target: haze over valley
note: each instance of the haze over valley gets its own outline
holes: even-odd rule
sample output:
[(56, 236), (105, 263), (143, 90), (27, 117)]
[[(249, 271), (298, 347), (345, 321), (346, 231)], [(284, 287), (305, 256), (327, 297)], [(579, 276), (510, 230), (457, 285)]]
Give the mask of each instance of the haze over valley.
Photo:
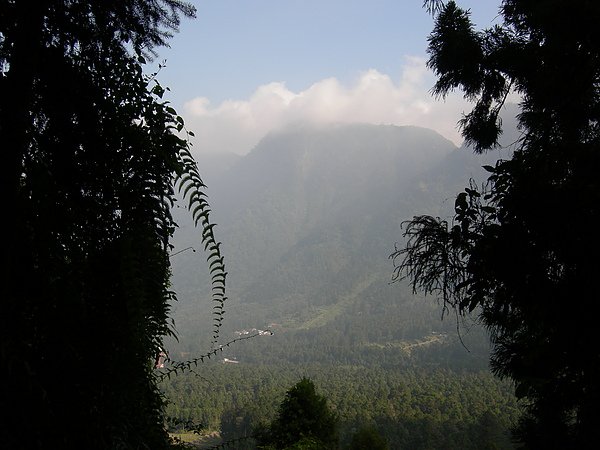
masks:
[[(432, 130), (420, 127), (358, 124), (318, 125), (297, 124), (268, 134), (245, 156), (225, 154), (197, 155), (207, 185), (212, 211), (228, 272), (228, 297), (218, 345), (255, 334), (255, 338), (236, 342), (212, 358), (225, 365), (200, 367), (199, 374), (222, 384), (229, 377), (243, 377), (232, 384), (243, 390), (269, 382), (274, 373), (288, 380), (293, 373), (323, 380), (325, 393), (337, 396), (340, 383), (330, 385), (330, 376), (345, 377), (355, 390), (364, 390), (365, 377), (403, 377), (415, 370), (418, 384), (439, 375), (439, 370), (450, 370), (457, 383), (471, 383), (463, 375), (482, 377), (491, 389), (504, 389), (500, 402), (514, 402), (507, 388), (492, 378), (488, 371), (489, 337), (471, 318), (457, 318), (451, 310), (444, 313), (435, 298), (415, 296), (405, 281), (391, 283), (393, 266), (389, 256), (402, 238), (401, 223), (418, 213), (450, 218), (454, 205), (454, 194), (468, 185), (470, 179), (484, 179), (482, 164), (493, 164), (503, 151), (475, 157), (470, 149), (461, 148)], [(211, 307), (208, 271), (198, 234), (182, 206), (173, 210), (178, 224), (173, 252), (194, 247), (172, 257), (174, 287), (180, 300), (172, 307), (179, 339), (170, 346), (172, 359), (187, 359), (209, 351), (214, 318), (203, 313)], [(514, 405), (499, 414), (496, 406), (477, 403), (478, 414), (494, 409), (495, 424), (505, 433), (508, 421), (515, 413)], [(274, 402), (279, 388), (271, 386), (258, 402)], [(365, 418), (356, 411), (344, 423), (348, 428)], [(391, 442), (404, 442), (401, 436), (381, 425)], [(221, 423), (198, 410), (190, 417)], [(238, 404), (233, 409), (248, 412), (249, 404)], [(392, 420), (383, 413), (379, 421)], [(229, 437), (243, 431), (229, 430)], [(515, 137), (507, 132), (506, 143)], [(354, 375), (343, 372), (353, 367)], [(254, 423), (261, 415), (255, 412)]]
[(24, 1), (0, 0), (0, 141), (4, 155), (0, 188), (9, 220), (3, 250), (0, 366), (3, 407), (0, 441), (6, 449), (388, 450), (583, 449), (597, 448), (600, 360), (594, 311), (598, 299), (600, 195), (600, 2), (500, 0), (347, 1), (215, 0)]

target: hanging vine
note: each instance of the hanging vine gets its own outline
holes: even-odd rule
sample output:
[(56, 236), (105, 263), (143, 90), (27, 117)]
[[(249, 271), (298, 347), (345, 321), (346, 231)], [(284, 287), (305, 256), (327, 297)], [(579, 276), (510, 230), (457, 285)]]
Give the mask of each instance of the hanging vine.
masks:
[[(210, 222), (210, 209), (205, 191), (206, 187), (200, 176), (197, 164), (192, 155), (190, 149), (189, 138), (185, 140), (185, 145), (181, 146), (178, 153), (178, 159), (179, 165), (175, 174), (175, 181), (191, 214), (195, 226), (201, 228), (201, 242), (205, 252), (208, 252), (207, 258), (211, 280), (211, 293), (213, 304), (213, 315), (212, 346), (216, 345), (225, 312), (224, 306), (226, 299), (226, 281), (227, 273), (225, 269), (224, 258), (220, 250), (221, 243), (216, 240), (214, 232), (215, 224)], [(181, 132), (184, 128), (184, 121), (180, 116), (176, 116), (177, 129)], [(193, 136), (193, 132), (185, 130), (187, 136)]]

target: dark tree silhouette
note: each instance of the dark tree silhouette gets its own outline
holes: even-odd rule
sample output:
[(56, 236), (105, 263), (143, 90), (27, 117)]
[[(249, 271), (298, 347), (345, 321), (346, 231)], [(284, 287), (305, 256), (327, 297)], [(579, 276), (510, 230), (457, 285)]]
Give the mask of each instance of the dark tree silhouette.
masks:
[(493, 347), (491, 366), (496, 374), (514, 379), (517, 395), (525, 400), (526, 412), (516, 434), (530, 448), (588, 448), (594, 441), (600, 422), (597, 406), (600, 400), (600, 351), (596, 342), (597, 317), (593, 312), (598, 295), (600, 194), (600, 33), (596, 32), (600, 14), (600, 2), (504, 0), (500, 8), (501, 24), (478, 32), (471, 22), (469, 12), (459, 8), (455, 2), (425, 1), (435, 17), (435, 27), (429, 38), (429, 65), (439, 78), (432, 92), (442, 97), (459, 87), (476, 106), (459, 121), (466, 141), (479, 153), (496, 146), (502, 125), (498, 114), (511, 88), (521, 96), (519, 122), (522, 135), (511, 158), (486, 168), (490, 174), (486, 187), (477, 190), (473, 184), (457, 196), (453, 221), (449, 222), (426, 216), (416, 217), (406, 225), (407, 246), (393, 253), (397, 277), (409, 277), (414, 289), (437, 295), (461, 313), (475, 311), (491, 332)]
[(165, 336), (173, 333), (168, 324), (169, 301), (175, 297), (169, 289), (169, 240), (175, 226), (170, 214), (176, 180), (185, 188), (194, 219), (204, 227), (203, 240), (209, 249), (216, 301), (222, 306), (224, 279), (222, 260), (208, 221), (208, 208), (188, 141), (175, 133), (184, 130), (183, 119), (162, 99), (164, 88), (141, 71), (145, 60), (177, 30), (180, 16), (193, 17), (195, 8), (180, 0), (34, 1), (0, 0), (0, 138), (3, 160), (0, 177), (6, 239), (2, 251), (2, 325), (0, 329), (0, 363), (3, 415), (0, 425), (2, 448), (164, 448), (169, 444), (162, 413), (163, 401), (156, 386), (153, 363)]
[(256, 434), (256, 439), (260, 448), (271, 449), (338, 449), (338, 420), (335, 414), (329, 409), (326, 398), (316, 393), (315, 385), (310, 379), (304, 378), (287, 391), (285, 398), (279, 408), (278, 415), (269, 427), (259, 430)]

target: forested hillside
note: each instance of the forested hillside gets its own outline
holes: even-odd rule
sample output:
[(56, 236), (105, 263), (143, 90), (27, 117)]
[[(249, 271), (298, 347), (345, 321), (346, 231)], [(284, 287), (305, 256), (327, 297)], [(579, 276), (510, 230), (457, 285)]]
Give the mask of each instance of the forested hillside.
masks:
[[(391, 268), (388, 257), (400, 235), (400, 224), (418, 211), (447, 217), (454, 207), (451, 193), (481, 171), (482, 161), (430, 130), (411, 127), (360, 125), (321, 127), (304, 126), (269, 135), (245, 157), (211, 163), (221, 166), (214, 178), (208, 177), (211, 201), (216, 205), (213, 215), (223, 242), (223, 251), (231, 255), (227, 268), (229, 296), (225, 326), (229, 332), (249, 328), (264, 328), (274, 323), (288, 330), (321, 328), (335, 321), (354, 322), (366, 307), (368, 317), (377, 316), (378, 332), (382, 329), (381, 320), (411, 321), (419, 330), (416, 335), (440, 329), (438, 308), (430, 302), (416, 302), (408, 290), (400, 285), (389, 286)], [(198, 341), (210, 318), (201, 317), (202, 305), (206, 304), (207, 283), (201, 252), (187, 251), (172, 258), (175, 288), (181, 301), (175, 307), (175, 316), (182, 343)], [(174, 212), (180, 226), (176, 235), (176, 251), (196, 244), (195, 230), (178, 210)], [(416, 334), (397, 322), (384, 327), (399, 333)], [(362, 318), (356, 328), (372, 328), (376, 325)], [(435, 322), (435, 327), (422, 325), (422, 315)], [(415, 305), (419, 311), (407, 311)]]
[[(197, 67), (217, 69), (219, 82), (202, 92), (185, 89), (177, 101), (161, 83), (162, 54), (184, 19), (195, 18), (196, 8), (185, 0), (33, 1), (0, 0), (0, 140), (4, 156), (0, 179), (7, 232), (2, 252), (3, 323), (0, 329), (1, 416), (0, 441), (6, 449), (121, 449), (226, 448), (276, 450), (502, 449), (592, 449), (600, 426), (600, 361), (595, 314), (600, 244), (600, 64), (600, 2), (502, 0), (488, 20), (451, 0), (423, 0), (434, 26), (427, 39), (427, 62), (418, 57), (424, 49), (400, 50), (396, 43), (415, 43), (420, 21), (401, 1), (390, 10), (364, 2), (323, 14), (316, 3), (294, 11), (290, 2), (226, 4), (215, 21), (205, 1), (202, 28), (208, 32), (185, 49), (185, 74), (192, 74), (194, 89), (211, 78)], [(448, 118), (430, 105), (422, 85), (429, 69), (436, 79), (429, 93), (457, 106), (456, 90), (472, 105), (454, 119), (465, 144), (459, 147), (431, 129), (387, 124), (425, 124), (448, 133)], [(193, 145), (219, 152), (244, 142), (258, 143), (243, 156), (194, 152)], [(410, 53), (398, 83), (389, 75), (387, 59)], [(350, 72), (366, 69), (354, 85), (344, 86)], [(400, 39), (379, 33), (385, 29), (403, 31)], [(186, 121), (172, 106), (184, 107)]]
[[(415, 297), (404, 282), (390, 283), (393, 268), (388, 258), (401, 232), (401, 223), (417, 211), (442, 216), (450, 215), (455, 200), (449, 194), (482, 173), (481, 165), (490, 162), (501, 153), (480, 158), (427, 129), (412, 127), (349, 125), (319, 127), (304, 125), (269, 134), (246, 157), (198, 155), (206, 172), (223, 251), (228, 255), (229, 291), (221, 342), (258, 335), (232, 344), (212, 358), (224, 364), (201, 366), (197, 373), (168, 381), (164, 387), (172, 401), (168, 412), (176, 418), (204, 423), (211, 430), (222, 430), (224, 440), (251, 434), (260, 423), (271, 420), (286, 389), (303, 376), (310, 376), (329, 398), (341, 417), (341, 441), (348, 443), (353, 431), (364, 425), (374, 425), (394, 448), (477, 448), (482, 441), (509, 449), (508, 428), (519, 414), (509, 386), (494, 379), (488, 371), (488, 336), (473, 320), (447, 315), (442, 321), (440, 306), (431, 298)], [(174, 283), (179, 299), (173, 310), (180, 341), (169, 346), (171, 359), (184, 360), (209, 351), (210, 318), (203, 314), (209, 299), (201, 252), (188, 250), (172, 257)], [(180, 211), (174, 211), (179, 224), (174, 252), (195, 244), (194, 231)], [(253, 448), (251, 440), (234, 448)]]
[[(182, 419), (203, 423), (211, 430), (220, 429), (224, 441), (251, 436), (256, 426), (273, 419), (286, 390), (302, 377), (309, 376), (339, 417), (342, 448), (347, 445), (353, 432), (364, 425), (372, 425), (388, 441), (391, 449), (478, 449), (487, 448), (512, 449), (508, 430), (519, 415), (511, 384), (499, 382), (489, 372), (409, 367), (388, 369), (358, 365), (261, 365), (207, 364), (194, 374), (178, 377), (164, 387), (172, 403), (167, 408), (168, 414)], [(254, 448), (254, 442), (250, 439), (235, 443), (232, 448)]]

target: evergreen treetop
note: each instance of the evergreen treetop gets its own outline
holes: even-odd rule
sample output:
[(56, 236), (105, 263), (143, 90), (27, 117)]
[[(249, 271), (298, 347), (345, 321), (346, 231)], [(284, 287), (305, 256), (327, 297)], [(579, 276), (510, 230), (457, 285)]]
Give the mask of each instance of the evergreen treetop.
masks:
[(529, 448), (587, 448), (600, 424), (596, 408), (600, 395), (598, 387), (600, 353), (595, 342), (596, 317), (593, 312), (597, 295), (596, 276), (600, 268), (598, 257), (600, 241), (596, 226), (600, 217), (600, 37), (596, 25), (600, 17), (600, 4), (594, 2), (503, 0), (499, 12), (503, 23), (484, 30), (476, 30), (467, 12), (454, 2), (430, 1), (424, 2), (435, 15), (435, 26), (429, 38), (429, 65), (439, 78), (432, 91), (442, 97), (457, 88), (475, 105), (460, 121), (464, 138), (478, 153), (497, 146), (502, 127), (499, 114), (511, 89), (521, 97), (518, 121), (522, 137), (512, 146), (512, 156), (486, 168), (490, 175), (483, 189), (473, 183), (455, 198), (455, 215), (451, 222), (428, 216), (418, 216), (406, 224), (407, 247), (394, 253), (398, 277), (409, 276), (415, 289), (437, 295), (461, 313), (475, 312), (491, 332), (493, 347), (491, 366), (496, 374), (514, 379), (517, 395), (526, 401), (527, 412), (516, 434)]

